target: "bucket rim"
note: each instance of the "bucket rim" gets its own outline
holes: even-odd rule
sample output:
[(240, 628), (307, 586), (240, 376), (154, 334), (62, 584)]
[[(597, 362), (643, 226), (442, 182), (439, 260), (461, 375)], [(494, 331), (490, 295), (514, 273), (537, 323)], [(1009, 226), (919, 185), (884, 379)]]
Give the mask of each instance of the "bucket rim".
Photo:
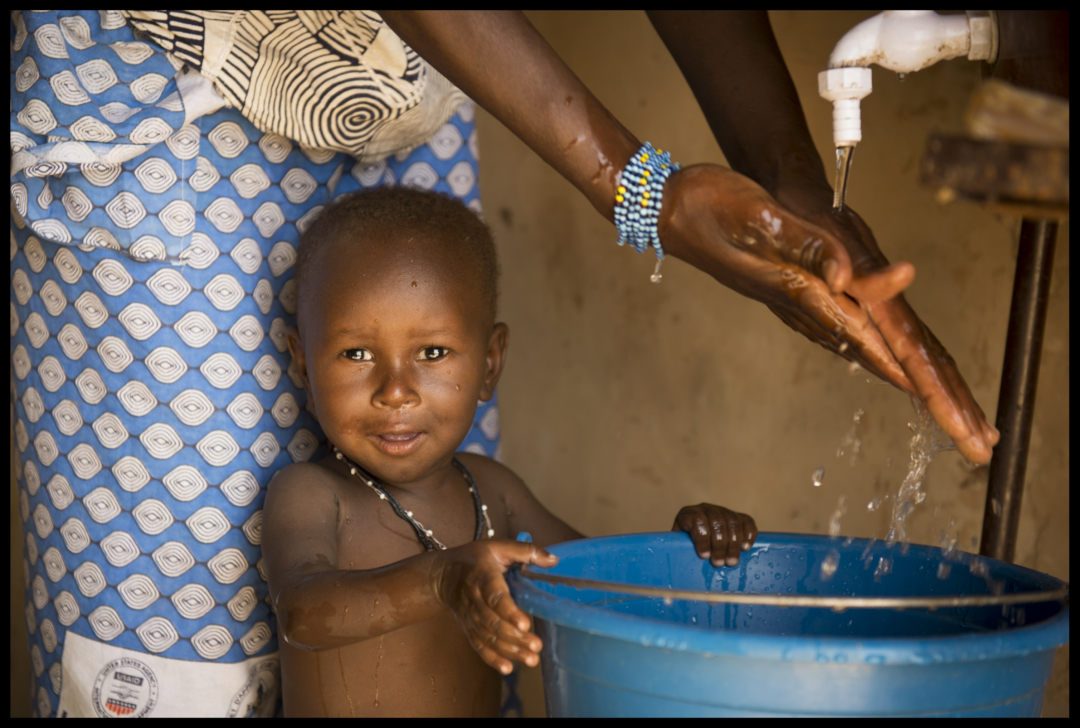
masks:
[[(924, 664), (936, 662), (960, 662), (1006, 658), (1046, 651), (1068, 643), (1068, 600), (1059, 613), (1046, 620), (1002, 631), (920, 637), (887, 637), (875, 638), (735, 633), (667, 622), (662, 620), (619, 613), (553, 596), (522, 576), (516, 566), (507, 576), (515, 602), (523, 610), (538, 618), (563, 627), (649, 647), (719, 656), (724, 655), (770, 660), (888, 664)], [(643, 550), (651, 543), (659, 544), (689, 537), (679, 532), (656, 532), (610, 536), (559, 543), (547, 549), (558, 557), (586, 541), (597, 546), (616, 540), (636, 542), (634, 548)], [(762, 548), (788, 546), (809, 541), (824, 545), (834, 543), (839, 539), (813, 534), (762, 532), (747, 556)], [(1065, 585), (1064, 581), (1024, 567), (984, 557), (998, 570), (1003, 569)], [(935, 547), (911, 544), (910, 549), (941, 551)], [(870, 539), (853, 539), (852, 543), (869, 543)]]

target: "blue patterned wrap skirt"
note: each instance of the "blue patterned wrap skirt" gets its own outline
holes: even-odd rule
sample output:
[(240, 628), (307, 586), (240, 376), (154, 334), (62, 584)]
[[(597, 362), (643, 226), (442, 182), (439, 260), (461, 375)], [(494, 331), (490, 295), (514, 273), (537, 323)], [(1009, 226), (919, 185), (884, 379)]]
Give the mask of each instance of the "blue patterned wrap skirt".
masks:
[[(290, 372), (285, 330), (296, 321), (294, 265), (303, 228), (332, 198), (367, 187), (408, 184), (449, 193), (480, 212), (473, 105), (467, 101), (426, 145), (378, 162), (365, 164), (341, 152), (302, 149), (285, 137), (261, 132), (233, 108), (196, 116), (178, 91), (179, 71), (154, 44), (141, 42), (113, 11), (15, 12), (11, 28), (11, 372), (20, 515), (24, 528), (25, 621), (29, 633), (35, 716), (272, 715), (279, 702), (276, 628), (260, 557), (261, 511), (266, 485), (278, 468), (325, 455), (325, 437), (305, 407), (305, 395)], [(496, 401), (482, 403), (462, 449), (498, 457), (499, 423)]]

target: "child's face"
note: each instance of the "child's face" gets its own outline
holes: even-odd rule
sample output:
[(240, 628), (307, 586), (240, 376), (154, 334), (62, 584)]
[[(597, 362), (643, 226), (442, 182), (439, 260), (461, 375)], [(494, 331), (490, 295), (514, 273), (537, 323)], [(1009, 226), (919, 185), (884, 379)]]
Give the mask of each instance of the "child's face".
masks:
[[(508, 332), (506, 324), (489, 325), (490, 316), (479, 293), (478, 275), (463, 266), (449, 243), (411, 239), (373, 247), (376, 251), (333, 255), (326, 251), (317, 257), (309, 282), (312, 292), (300, 333), (289, 335), (290, 350), (321, 425), (331, 442), (350, 458), (387, 483), (401, 485), (420, 480), (449, 461), (471, 425), (478, 401), (491, 399), (504, 361)], [(335, 245), (336, 252), (347, 250), (348, 245)]]

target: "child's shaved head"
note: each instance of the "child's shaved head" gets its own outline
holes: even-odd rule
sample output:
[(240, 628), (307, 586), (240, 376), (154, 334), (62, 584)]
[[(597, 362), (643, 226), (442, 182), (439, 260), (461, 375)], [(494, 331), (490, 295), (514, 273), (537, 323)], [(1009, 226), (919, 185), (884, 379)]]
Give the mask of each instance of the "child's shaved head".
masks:
[(431, 263), (455, 270), (445, 270), (446, 275), (474, 275), (479, 297), (488, 314), (486, 324), (493, 324), (496, 315), (498, 266), (493, 240), (489, 230), (476, 214), (455, 199), (439, 193), (404, 187), (383, 187), (345, 196), (331, 203), (312, 223), (301, 236), (296, 273), (298, 288), (298, 318), (302, 330), (305, 312), (309, 309), (320, 284), (316, 269), (332, 265), (343, 256), (358, 256), (371, 253), (381, 246), (392, 246), (411, 239), (428, 239), (445, 245), (450, 259), (440, 255)]

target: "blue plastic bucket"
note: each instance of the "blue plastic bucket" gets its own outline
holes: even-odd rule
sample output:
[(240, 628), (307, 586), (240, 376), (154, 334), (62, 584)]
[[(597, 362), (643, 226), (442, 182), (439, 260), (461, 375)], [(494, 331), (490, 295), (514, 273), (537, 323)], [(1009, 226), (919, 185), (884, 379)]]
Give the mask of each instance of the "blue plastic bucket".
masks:
[[(891, 716), (1039, 716), (1057, 647), (1068, 643), (1068, 601), (935, 609), (850, 609), (840, 612), (820, 607), (784, 607), (651, 598), (547, 583), (523, 577), (516, 568), (507, 577), (516, 604), (535, 617), (536, 631), (543, 641), (542, 662), (548, 716), (734, 716), (738, 715)], [(687, 533), (632, 534), (568, 542), (551, 547), (560, 564), (543, 573), (658, 588), (831, 596), (946, 596), (992, 594), (992, 580), (1003, 594), (1060, 589), (1065, 583), (1042, 573), (987, 558), (988, 576), (965, 554), (960, 561), (946, 561), (948, 574), (938, 579), (942, 550), (928, 546), (891, 547), (861, 539), (849, 542), (811, 535), (763, 533), (737, 567), (715, 568), (697, 556)], [(830, 580), (822, 581), (820, 564), (831, 548), (840, 552), (839, 566)], [(883, 556), (892, 570), (878, 569)]]

